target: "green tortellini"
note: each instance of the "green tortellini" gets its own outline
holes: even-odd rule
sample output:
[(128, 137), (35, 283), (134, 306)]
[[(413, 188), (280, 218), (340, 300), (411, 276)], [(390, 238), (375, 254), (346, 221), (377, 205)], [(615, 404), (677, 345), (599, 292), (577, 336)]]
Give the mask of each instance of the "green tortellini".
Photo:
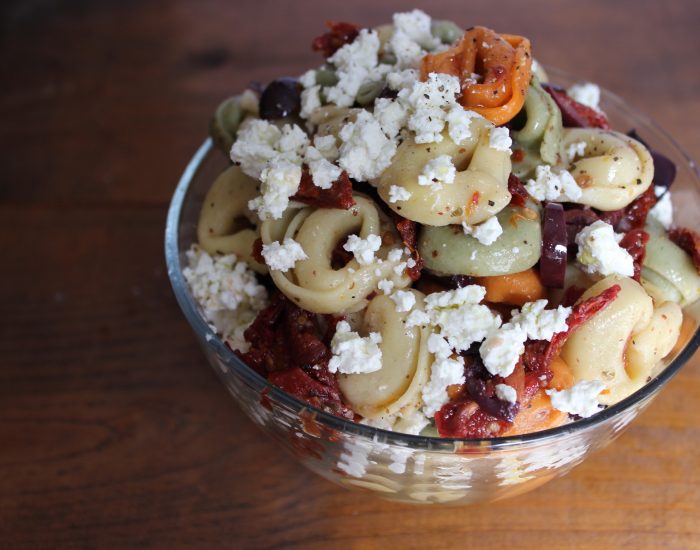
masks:
[(496, 215), (504, 231), (493, 244), (486, 246), (471, 236), (465, 235), (461, 226), (423, 226), (418, 243), (418, 248), (427, 268), (440, 275), (494, 276), (521, 272), (534, 266), (540, 258), (541, 248), (541, 227), (538, 213), (533, 209), (508, 206)]
[(552, 98), (541, 86), (538, 79), (533, 76), (530, 83), (524, 107), (517, 117), (524, 125), (521, 129), (512, 133), (515, 144), (513, 148), (521, 149), (525, 155), (521, 162), (513, 162), (513, 171), (520, 179), (529, 176), (538, 165), (544, 163), (555, 165), (559, 161), (562, 126), (561, 112)]
[(241, 96), (233, 96), (225, 100), (218, 106), (210, 123), (209, 133), (216, 147), (220, 149), (228, 156), (236, 137), (236, 133), (243, 120), (250, 114), (243, 109), (241, 105)]
[(452, 44), (464, 35), (464, 30), (454, 22), (446, 20), (432, 20), (431, 25), (431, 34), (438, 39), (444, 44)]
[(641, 282), (647, 292), (658, 301), (670, 300), (682, 306), (689, 304), (700, 298), (700, 277), (689, 255), (669, 239), (661, 226), (650, 220), (645, 229), (649, 233), (650, 238), (646, 246), (646, 253), (641, 273)]

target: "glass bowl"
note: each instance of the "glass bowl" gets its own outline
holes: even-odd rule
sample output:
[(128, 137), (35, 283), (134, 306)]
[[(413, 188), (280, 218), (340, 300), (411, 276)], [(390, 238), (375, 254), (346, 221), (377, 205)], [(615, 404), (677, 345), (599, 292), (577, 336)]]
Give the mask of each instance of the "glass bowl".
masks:
[[(556, 428), (532, 434), (490, 439), (447, 439), (400, 434), (355, 423), (325, 413), (276, 388), (242, 362), (211, 329), (201, 314), (182, 275), (186, 249), (196, 240), (196, 225), (202, 200), (213, 180), (227, 165), (227, 160), (208, 138), (195, 154), (183, 173), (170, 204), (165, 237), (165, 250), (169, 277), (177, 300), (211, 365), (247, 416), (305, 466), (325, 478), (348, 488), (372, 493), (388, 500), (411, 503), (438, 503), (465, 504), (492, 501), (524, 493), (566, 473), (585, 459), (588, 454), (606, 446), (618, 436), (692, 356), (700, 344), (700, 332), (697, 328), (700, 311), (698, 303), (684, 310), (691, 330), (684, 331), (674, 351), (666, 358), (664, 368), (642, 388), (622, 401), (588, 418)], [(634, 128), (650, 147), (662, 153), (676, 163), (679, 173), (672, 189), (676, 223), (698, 230), (700, 225), (695, 210), (700, 201), (700, 179), (696, 166), (670, 136), (648, 118), (634, 111), (615, 95), (602, 90), (601, 107), (608, 115), (613, 128), (624, 132)], [(548, 69), (551, 82), (564, 86), (570, 86), (576, 80), (559, 71)]]

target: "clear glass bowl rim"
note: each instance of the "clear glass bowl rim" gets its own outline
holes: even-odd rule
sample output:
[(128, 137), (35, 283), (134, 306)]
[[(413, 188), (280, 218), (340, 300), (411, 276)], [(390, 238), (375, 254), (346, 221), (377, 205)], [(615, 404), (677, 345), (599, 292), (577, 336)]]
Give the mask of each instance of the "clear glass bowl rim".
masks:
[[(492, 450), (510, 448), (528, 443), (543, 443), (548, 440), (566, 435), (572, 435), (604, 423), (627, 411), (653, 394), (675, 376), (700, 346), (700, 325), (676, 358), (663, 370), (636, 392), (619, 402), (589, 417), (554, 428), (528, 434), (491, 438), (447, 438), (406, 434), (373, 427), (346, 420), (323, 411), (279, 389), (249, 367), (229, 348), (222, 341), (201, 315), (183, 276), (178, 243), (178, 233), (183, 204), (190, 185), (204, 159), (213, 148), (212, 140), (208, 137), (198, 149), (184, 170), (171, 200), (167, 216), (165, 236), (165, 255), (169, 278), (177, 301), (190, 325), (232, 370), (249, 384), (266, 392), (267, 396), (294, 410), (306, 409), (313, 414), (316, 421), (329, 429), (413, 448), (438, 449), (453, 449), (457, 446), (486, 446)], [(694, 177), (696, 187), (700, 187), (700, 173), (696, 165), (682, 147), (652, 119), (627, 106), (624, 100), (608, 90), (601, 88), (601, 93), (607, 104), (612, 104), (623, 114), (639, 120), (651, 127), (669, 142), (687, 162)], [(563, 80), (577, 80), (564, 71), (546, 66), (547, 73)]]

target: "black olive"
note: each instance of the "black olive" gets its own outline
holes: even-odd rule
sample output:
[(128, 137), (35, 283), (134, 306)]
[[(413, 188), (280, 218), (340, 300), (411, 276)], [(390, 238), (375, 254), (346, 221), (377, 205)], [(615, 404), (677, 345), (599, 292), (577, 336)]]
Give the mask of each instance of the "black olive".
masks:
[(264, 119), (277, 119), (286, 117), (300, 109), (300, 88), (296, 80), (289, 78), (281, 78), (273, 81), (266, 87), (261, 96), (259, 108), (260, 110), (260, 117)]

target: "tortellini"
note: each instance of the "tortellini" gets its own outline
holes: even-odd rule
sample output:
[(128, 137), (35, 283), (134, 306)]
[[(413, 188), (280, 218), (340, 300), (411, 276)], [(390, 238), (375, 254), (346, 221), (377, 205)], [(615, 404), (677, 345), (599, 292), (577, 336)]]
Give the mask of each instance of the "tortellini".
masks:
[[(377, 332), (381, 334), (382, 368), (376, 372), (357, 374), (342, 374), (338, 376), (338, 383), (345, 398), (352, 408), (364, 417), (370, 419), (383, 418), (410, 412), (418, 408), (421, 398), (421, 390), (429, 379), (431, 358), (427, 348), (429, 329), (422, 327), (407, 327), (405, 322), (410, 312), (397, 312), (395, 302), (387, 295), (378, 295), (371, 301), (365, 312), (361, 332)], [(413, 290), (416, 300), (415, 309), (423, 309), (424, 297), (419, 291)]]
[(646, 253), (641, 273), (641, 282), (647, 292), (657, 300), (670, 300), (683, 306), (691, 303), (700, 298), (700, 277), (689, 255), (669, 239), (663, 228), (651, 222), (645, 227), (650, 236), (650, 238), (646, 246)]
[(582, 195), (576, 202), (605, 211), (622, 209), (647, 190), (651, 184), (654, 171), (653, 159), (645, 147), (637, 141), (619, 132), (590, 128), (569, 128), (562, 131), (562, 146), (565, 151), (572, 145), (585, 142), (585, 152), (580, 158), (576, 157), (568, 168), (574, 178), (582, 189)]
[(612, 275), (596, 283), (583, 294), (582, 300), (597, 295), (617, 283), (622, 289), (614, 300), (575, 331), (569, 338), (562, 351), (561, 357), (571, 367), (576, 381), (589, 380), (599, 380), (606, 384), (606, 389), (597, 397), (602, 404), (610, 405), (622, 400), (643, 386), (647, 381), (658, 362), (670, 352), (678, 339), (683, 315), (679, 306), (671, 301), (655, 305), (640, 284), (629, 278)]
[(508, 206), (496, 215), (504, 231), (493, 244), (486, 246), (470, 235), (465, 235), (461, 226), (435, 227), (423, 226), (418, 243), (418, 248), (427, 268), (440, 274), (450, 275), (491, 276), (521, 272), (534, 266), (540, 258), (541, 250), (541, 228), (539, 214), (534, 209)]
[[(483, 221), (498, 212), (507, 205), (510, 199), (507, 182), (511, 169), (510, 152), (498, 150), (489, 146), (490, 124), (483, 119), (474, 119), (471, 124), (471, 136), (458, 145), (445, 132), (440, 143), (417, 144), (411, 136), (399, 146), (391, 165), (380, 175), (376, 182), (380, 196), (390, 208), (405, 218), (427, 225), (442, 226), (461, 223), (476, 224)], [(419, 184), (419, 178), (428, 162), (442, 155), (448, 155), (457, 169), (454, 183), (437, 186)], [(389, 197), (391, 185), (401, 186), (411, 194), (410, 199), (390, 202)]]
[(241, 260), (245, 261), (258, 273), (267, 273), (266, 267), (255, 260), (252, 256), (253, 243), (258, 237), (256, 230), (258, 219), (248, 208), (248, 201), (259, 194), (257, 181), (244, 174), (238, 166), (231, 166), (217, 177), (207, 193), (203, 202), (197, 228), (197, 233), (200, 246), (210, 254), (234, 254)]
[(531, 80), (523, 111), (517, 117), (525, 116), (525, 125), (519, 130), (513, 132), (513, 138), (523, 153), (522, 161), (513, 163), (513, 171), (520, 178), (530, 175), (537, 165), (544, 163), (554, 165), (559, 162), (562, 127), (562, 119), (560, 110), (552, 98), (541, 86), (538, 79), (533, 76)]
[(236, 133), (241, 123), (250, 115), (257, 116), (257, 105), (252, 106), (247, 104), (242, 100), (246, 95), (241, 96), (234, 96), (225, 100), (218, 106), (210, 123), (209, 131), (215, 145), (226, 154), (228, 155), (235, 139)]
[[(308, 258), (297, 262), (293, 268), (286, 272), (271, 270), (270, 274), (277, 288), (302, 308), (317, 313), (340, 313), (364, 308), (367, 304), (367, 296), (375, 290), (380, 280), (387, 279), (393, 282), (396, 289), (410, 285), (410, 279), (399, 266), (405, 267), (406, 257), (391, 260), (387, 257), (392, 250), (404, 251), (401, 239), (390, 221), (369, 198), (359, 195), (353, 195), (356, 205), (347, 210), (320, 208), (289, 209), (281, 220), (269, 220), (261, 223), (260, 234), (264, 245), (290, 238), (300, 243)], [(362, 265), (354, 258), (339, 270), (332, 267), (332, 254), (336, 246), (352, 233), (365, 240), (370, 235), (382, 236), (382, 244), (373, 263)]]
[(316, 127), (316, 135), (320, 137), (322, 136), (333, 135), (337, 139), (340, 131), (343, 126), (348, 123), (356, 120), (358, 113), (362, 112), (362, 109), (352, 108), (345, 108), (330, 105), (316, 109), (309, 117), (308, 122)]

